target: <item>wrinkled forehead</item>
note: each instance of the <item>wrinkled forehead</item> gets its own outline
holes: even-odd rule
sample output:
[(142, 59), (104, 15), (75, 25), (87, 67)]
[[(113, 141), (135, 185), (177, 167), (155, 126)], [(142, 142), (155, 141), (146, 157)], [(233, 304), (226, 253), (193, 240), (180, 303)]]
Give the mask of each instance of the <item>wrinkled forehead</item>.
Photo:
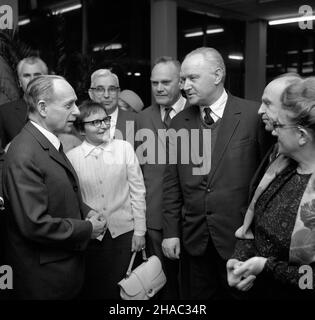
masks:
[(28, 74), (44, 74), (45, 71), (42, 68), (41, 64), (40, 63), (28, 64), (30, 63), (26, 63), (22, 66), (21, 70), (21, 74), (19, 75)]
[(100, 86), (107, 87), (111, 86), (115, 86), (117, 87), (119, 86), (116, 78), (111, 75), (107, 75), (109, 76), (99, 76), (93, 79), (93, 81), (91, 84), (91, 86), (95, 87)]

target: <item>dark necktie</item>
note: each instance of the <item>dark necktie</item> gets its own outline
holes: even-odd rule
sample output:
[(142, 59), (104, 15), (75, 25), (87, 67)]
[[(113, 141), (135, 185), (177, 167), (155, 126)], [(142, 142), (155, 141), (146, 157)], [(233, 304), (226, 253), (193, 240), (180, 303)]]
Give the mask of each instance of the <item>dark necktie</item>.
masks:
[(66, 162), (68, 165), (68, 159), (63, 150), (63, 146), (61, 142), (60, 141), (59, 152)]
[(170, 107), (166, 108), (165, 109), (165, 114), (163, 122), (167, 129), (168, 128), (169, 128), (171, 121), (170, 113), (172, 110), (172, 108)]
[(205, 123), (210, 126), (211, 125), (215, 122), (214, 121), (210, 114), (211, 114), (211, 109), (208, 107), (207, 107), (205, 108), (204, 109), (205, 114), (204, 119)]

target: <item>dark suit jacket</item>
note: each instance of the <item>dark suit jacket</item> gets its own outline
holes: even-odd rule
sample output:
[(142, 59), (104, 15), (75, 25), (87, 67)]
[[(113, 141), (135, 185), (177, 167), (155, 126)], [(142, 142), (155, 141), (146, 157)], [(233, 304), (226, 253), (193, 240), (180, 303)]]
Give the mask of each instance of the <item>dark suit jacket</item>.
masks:
[[(190, 255), (197, 256), (201, 255), (205, 252), (210, 235), (221, 257), (227, 259), (232, 255), (235, 243), (235, 230), (242, 224), (243, 220), (241, 209), (247, 203), (249, 183), (267, 148), (264, 144), (264, 138), (265, 130), (257, 113), (259, 104), (228, 95), (228, 98), (212, 156), (210, 173), (205, 175), (193, 175), (191, 170), (194, 166), (191, 158), (188, 164), (182, 164), (180, 145), (177, 154), (177, 164), (171, 164), (167, 166), (164, 178), (163, 201), (163, 237), (168, 238), (182, 236), (184, 247)], [(198, 106), (192, 106), (179, 114), (172, 121), (171, 128), (177, 130), (184, 128), (191, 134), (191, 129), (201, 129), (200, 111)], [(199, 130), (200, 140), (199, 148), (202, 148), (202, 141), (201, 130)]]
[(19, 133), (24, 126), (26, 122), (27, 112), (27, 106), (23, 98), (19, 100), (4, 104), (0, 106), (0, 137), (3, 148)]
[[(133, 147), (135, 147), (135, 134), (137, 131), (137, 114), (134, 112), (126, 111), (119, 109), (118, 108), (117, 124), (116, 122), (115, 138), (127, 141), (132, 144)], [(119, 132), (116, 131), (119, 130)]]
[(2, 171), (3, 165), (5, 154), (4, 150), (3, 149), (0, 144), (0, 197), (3, 197), (2, 186)]
[(82, 202), (79, 184), (76, 174), (70, 163), (60, 154), (40, 131), (28, 122), (12, 143), (6, 155), (3, 168), (3, 192), (7, 210), (6, 217), (6, 231), (5, 254), (6, 263), (12, 266), (14, 275), (14, 293), (18, 299), (66, 299), (76, 297), (83, 283), (84, 267), (84, 259), (83, 252), (89, 241), (93, 227), (90, 222), (84, 220), (90, 208)]
[[(160, 107), (154, 103), (153, 105), (145, 109), (138, 114), (138, 123), (137, 125), (138, 129), (149, 129), (154, 135), (154, 150), (153, 163), (147, 163), (141, 164), (142, 171), (143, 173), (146, 190), (146, 215), (147, 227), (153, 229), (158, 230), (162, 230), (162, 217), (163, 185), (163, 177), (166, 164), (159, 164), (158, 160), (159, 152), (165, 152), (165, 144), (163, 139), (158, 134), (158, 129), (166, 129), (161, 118)], [(143, 156), (141, 146), (137, 153), (140, 163)], [(186, 103), (185, 108), (188, 107), (188, 103)], [(158, 149), (160, 144), (160, 150)]]

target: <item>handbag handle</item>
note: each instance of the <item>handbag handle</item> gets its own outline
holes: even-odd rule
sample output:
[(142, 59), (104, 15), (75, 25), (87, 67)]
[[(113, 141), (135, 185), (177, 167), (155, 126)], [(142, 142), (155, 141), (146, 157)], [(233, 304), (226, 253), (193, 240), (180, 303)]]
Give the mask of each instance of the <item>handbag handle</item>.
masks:
[[(136, 250), (135, 252), (133, 252), (130, 263), (129, 264), (128, 269), (126, 273), (126, 278), (128, 278), (130, 276), (134, 262), (137, 252)], [(142, 249), (142, 257), (144, 261), (145, 261), (149, 260), (147, 259), (145, 249)]]

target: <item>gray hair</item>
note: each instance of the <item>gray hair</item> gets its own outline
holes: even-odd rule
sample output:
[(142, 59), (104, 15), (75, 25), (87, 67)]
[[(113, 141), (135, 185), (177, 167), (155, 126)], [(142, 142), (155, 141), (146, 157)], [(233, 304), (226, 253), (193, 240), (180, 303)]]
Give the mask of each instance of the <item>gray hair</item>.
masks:
[(112, 77), (117, 83), (117, 87), (119, 87), (119, 81), (118, 76), (114, 73), (113, 73), (108, 69), (99, 69), (95, 71), (94, 71), (91, 76), (91, 87), (93, 87), (96, 79), (100, 77)]
[(156, 59), (153, 65), (153, 69), (156, 65), (161, 64), (172, 63), (176, 68), (178, 71), (179, 74), (181, 66), (181, 65), (179, 61), (178, 60), (173, 58), (174, 57), (166, 56), (161, 56)]
[(201, 54), (204, 58), (209, 64), (211, 66), (212, 66), (214, 61), (216, 63), (215, 67), (219, 67), (222, 71), (223, 75), (221, 83), (222, 82), (223, 84), (226, 76), (226, 69), (224, 61), (222, 56), (216, 49), (209, 47), (201, 47), (192, 51), (185, 56), (185, 60), (188, 57), (198, 54)]
[(43, 74), (48, 74), (48, 68), (46, 64), (41, 58), (34, 56), (29, 56), (31, 57), (27, 57), (19, 61), (19, 62), (17, 66), (17, 73), (19, 77), (21, 76), (22, 72), (22, 70), (25, 64), (29, 64), (31, 65), (35, 64), (39, 64)]
[(286, 88), (283, 93), (281, 98), (282, 104), (282, 108), (291, 112), (289, 117), (292, 122), (300, 125), (310, 129), (315, 138), (315, 77), (309, 77), (304, 79), (298, 79), (293, 83)]
[(25, 94), (25, 98), (28, 108), (28, 113), (35, 113), (37, 109), (37, 105), (40, 100), (44, 100), (45, 101), (50, 102), (54, 93), (54, 81), (59, 79), (60, 80), (65, 80), (63, 77), (55, 75), (40, 75), (30, 81), (27, 87)]

